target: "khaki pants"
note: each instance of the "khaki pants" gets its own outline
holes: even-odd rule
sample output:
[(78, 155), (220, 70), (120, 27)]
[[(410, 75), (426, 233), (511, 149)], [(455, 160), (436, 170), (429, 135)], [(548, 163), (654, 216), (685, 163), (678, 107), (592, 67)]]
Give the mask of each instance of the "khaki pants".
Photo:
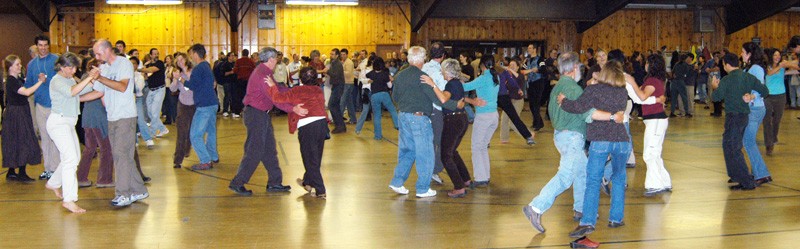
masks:
[(116, 192), (115, 190), (115, 195), (123, 195), (129, 197), (135, 194), (142, 194), (147, 192), (141, 175), (137, 169), (134, 158), (136, 135), (135, 136), (136, 126), (136, 117), (128, 118), (108, 122), (109, 128), (109, 139), (111, 144), (112, 154), (114, 165)]
[(41, 143), (40, 144), (42, 151), (44, 167), (44, 171), (54, 172), (57, 168), (60, 162), (60, 155), (58, 150), (55, 144), (52, 140), (47, 131), (46, 125), (48, 117), (49, 117), (52, 109), (36, 104), (35, 109), (36, 109), (35, 116), (36, 124), (38, 128), (41, 139)]

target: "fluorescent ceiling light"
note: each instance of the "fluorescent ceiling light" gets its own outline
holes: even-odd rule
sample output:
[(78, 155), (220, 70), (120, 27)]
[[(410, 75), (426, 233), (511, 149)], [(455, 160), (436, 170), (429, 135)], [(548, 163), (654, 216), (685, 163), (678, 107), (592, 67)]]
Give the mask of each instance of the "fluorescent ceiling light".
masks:
[(107, 5), (108, 4), (118, 4), (139, 5), (176, 5), (181, 4), (184, 2), (181, 0), (106, 0)]
[(342, 5), (353, 6), (358, 5), (358, 0), (286, 0), (286, 4), (291, 5)]

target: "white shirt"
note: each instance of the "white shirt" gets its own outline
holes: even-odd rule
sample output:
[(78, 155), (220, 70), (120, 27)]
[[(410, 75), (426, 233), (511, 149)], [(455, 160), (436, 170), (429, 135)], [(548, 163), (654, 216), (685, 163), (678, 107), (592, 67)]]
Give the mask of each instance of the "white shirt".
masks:
[[(444, 90), (446, 86), (447, 82), (444, 78), (441, 72), (441, 64), (435, 60), (431, 60), (424, 64), (421, 70), (425, 73), (430, 77), (431, 77), (439, 90)], [(434, 103), (433, 106), (436, 109), (442, 111), (441, 106)]]

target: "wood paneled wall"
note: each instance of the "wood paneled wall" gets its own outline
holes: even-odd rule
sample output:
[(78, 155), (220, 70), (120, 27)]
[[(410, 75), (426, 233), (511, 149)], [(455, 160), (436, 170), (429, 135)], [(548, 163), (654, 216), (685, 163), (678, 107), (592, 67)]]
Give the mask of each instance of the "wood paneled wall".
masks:
[[(800, 34), (800, 12), (786, 12), (778, 14), (731, 35), (725, 35), (724, 26), (718, 17), (715, 21), (717, 32), (702, 34), (693, 32), (693, 12), (680, 10), (625, 10), (619, 11), (582, 34), (575, 33), (575, 23), (570, 21), (429, 19), (418, 33), (412, 34), (408, 23), (399, 8), (395, 4), (376, 2), (353, 7), (337, 6), (289, 6), (279, 3), (276, 19), (276, 30), (261, 30), (257, 28), (257, 19), (253, 10), (245, 17), (240, 28), (238, 51), (245, 47), (252, 50), (265, 46), (272, 46), (286, 53), (308, 54), (312, 49), (318, 49), (324, 54), (332, 48), (347, 48), (353, 51), (365, 49), (373, 52), (378, 45), (426, 45), (435, 40), (527, 41), (545, 40), (550, 48), (581, 50), (588, 48), (620, 48), (627, 52), (636, 50), (641, 51), (667, 46), (671, 50), (677, 47), (684, 51), (694, 45), (703, 43), (714, 51), (724, 47), (734, 50), (754, 36), (760, 36), (765, 46), (782, 47), (792, 35)], [(53, 51), (62, 52), (69, 46), (88, 46), (94, 38), (107, 38), (113, 41), (121, 39), (128, 43), (128, 48), (135, 48), (145, 51), (152, 47), (160, 49), (162, 54), (183, 51), (195, 42), (208, 45), (209, 55), (231, 50), (229, 42), (230, 30), (224, 17), (211, 18), (209, 3), (189, 3), (173, 6), (106, 5), (104, 0), (95, 0), (95, 9), (67, 8), (64, 20), (52, 22), (50, 35), (53, 42)], [(406, 14), (410, 12), (409, 3), (403, 3), (402, 7)]]
[(753, 37), (760, 37), (762, 41), (762, 47), (774, 47), (782, 50), (787, 44), (790, 38), (795, 35), (800, 35), (800, 12), (782, 12), (759, 22), (744, 29), (730, 35), (729, 44), (725, 45), (729, 50), (739, 52), (743, 43), (751, 41)]
[(578, 35), (575, 31), (575, 23), (570, 21), (560, 21), (556, 22), (546, 21), (524, 20), (485, 20), (463, 19), (429, 19), (420, 30), (415, 40), (414, 44), (427, 45), (432, 41), (453, 40), (498, 41), (526, 41), (543, 40), (547, 42), (548, 49), (552, 48), (569, 49), (567, 50), (575, 49)]
[[(311, 50), (318, 49), (324, 53), (333, 48), (347, 48), (352, 51), (364, 49), (374, 52), (376, 45), (389, 44), (398, 44), (406, 46), (410, 43), (410, 27), (398, 6), (390, 3), (368, 3), (353, 7), (339, 6), (290, 6), (282, 4), (277, 5), (276, 30), (258, 30), (256, 12), (252, 10), (244, 17), (238, 33), (239, 45), (235, 50), (248, 49), (252, 51), (265, 46), (272, 46), (285, 53), (309, 54)], [(171, 6), (152, 6), (108, 5), (102, 0), (95, 0), (94, 37), (109, 39), (113, 42), (120, 39), (125, 40), (129, 49), (134, 48), (145, 51), (152, 47), (171, 53), (177, 51), (185, 51), (191, 44), (200, 43), (207, 46), (208, 54), (215, 56), (220, 51), (230, 51), (230, 28), (222, 15), (218, 18), (210, 18), (210, 3), (189, 3)], [(408, 14), (410, 10), (409, 4), (400, 4)]]
[(719, 18), (715, 19), (716, 32), (700, 34), (693, 31), (694, 15), (692, 11), (674, 10), (623, 10), (617, 12), (583, 33), (581, 45), (582, 49), (591, 48), (620, 49), (628, 53), (635, 51), (646, 51), (650, 49), (656, 50), (663, 46), (667, 46), (668, 50), (674, 50), (678, 48), (683, 51), (689, 50), (692, 45), (704, 44), (710, 49), (715, 51), (722, 49), (725, 39), (725, 28)]

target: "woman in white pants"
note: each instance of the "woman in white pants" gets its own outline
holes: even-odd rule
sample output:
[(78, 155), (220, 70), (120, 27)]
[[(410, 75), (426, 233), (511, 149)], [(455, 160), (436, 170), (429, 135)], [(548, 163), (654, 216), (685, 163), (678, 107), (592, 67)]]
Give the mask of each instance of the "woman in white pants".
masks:
[[(646, 127), (644, 132), (643, 153), (643, 158), (647, 167), (645, 182), (645, 196), (652, 196), (672, 190), (670, 174), (665, 168), (663, 160), (661, 156), (665, 134), (668, 126), (668, 118), (665, 112), (664, 104), (659, 103), (648, 105), (642, 105), (642, 116)], [(647, 95), (651, 95), (657, 97), (663, 96), (665, 92), (666, 67), (663, 57), (656, 55), (651, 55), (646, 60), (645, 68), (647, 72), (647, 76), (641, 90)]]
[[(76, 69), (80, 65), (80, 61), (75, 54), (67, 52), (59, 57), (55, 65), (56, 74), (51, 81), (49, 88), (52, 105), (51, 114), (46, 121), (46, 129), (60, 153), (60, 162), (57, 168), (47, 183), (46, 188), (54, 191), (56, 196), (63, 199), (62, 206), (74, 213), (82, 213), (86, 211), (75, 203), (78, 199), (78, 186), (76, 172), (80, 157), (80, 146), (75, 127), (80, 112), (78, 95), (91, 91), (92, 87), (87, 87), (99, 74), (99, 70), (93, 69), (82, 82), (76, 83), (74, 76)], [(63, 188), (63, 196), (61, 191)]]

